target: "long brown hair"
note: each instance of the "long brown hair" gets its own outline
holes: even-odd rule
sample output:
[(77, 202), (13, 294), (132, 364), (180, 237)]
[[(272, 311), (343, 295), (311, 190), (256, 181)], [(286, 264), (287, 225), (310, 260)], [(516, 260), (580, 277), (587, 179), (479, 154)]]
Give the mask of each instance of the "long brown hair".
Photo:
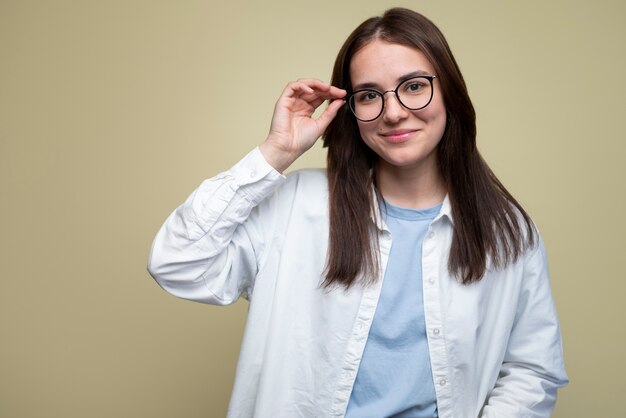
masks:
[[(444, 36), (432, 22), (422, 15), (408, 9), (394, 8), (385, 12), (383, 16), (370, 18), (357, 27), (347, 39), (339, 52), (334, 65), (331, 84), (351, 91), (350, 63), (355, 53), (369, 42), (378, 39), (415, 48), (425, 54), (433, 66), (438, 77), (447, 115), (446, 127), (437, 149), (439, 167), (446, 185), (453, 218), (453, 234), (448, 263), (449, 271), (465, 285), (481, 280), (489, 259), (494, 268), (502, 268), (515, 261), (536, 240), (535, 229), (528, 215), (492, 172), (477, 150), (475, 113), (463, 77)], [(330, 234), (328, 260), (324, 286), (340, 284), (349, 287), (360, 277), (366, 282), (374, 280), (379, 270), (377, 229), (372, 221), (375, 205), (379, 205), (380, 193), (372, 193), (376, 188), (376, 155), (361, 139), (356, 120), (347, 107), (343, 106), (324, 133), (324, 146), (328, 148), (327, 165), (329, 184)]]

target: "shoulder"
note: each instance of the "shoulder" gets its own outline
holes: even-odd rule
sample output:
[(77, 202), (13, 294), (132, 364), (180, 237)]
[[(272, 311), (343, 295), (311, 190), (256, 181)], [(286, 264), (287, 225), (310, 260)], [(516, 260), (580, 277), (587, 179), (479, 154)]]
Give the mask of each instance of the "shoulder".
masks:
[(497, 239), (499, 250), (503, 252), (506, 259), (510, 256), (512, 261), (525, 256), (543, 246), (543, 244), (536, 225), (533, 221), (530, 216), (518, 202), (514, 201), (508, 200), (502, 209), (501, 213), (491, 218), (497, 232)]
[(326, 185), (328, 180), (327, 179), (327, 170), (323, 168), (308, 168), (304, 169), (300, 169), (286, 174), (288, 181), (301, 181), (307, 183), (316, 183)]
[(262, 202), (259, 209), (263, 211), (267, 210), (281, 214), (277, 216), (286, 218), (292, 216), (293, 212), (305, 216), (318, 216), (327, 217), (328, 207), (328, 183), (325, 169), (301, 169), (289, 173), (284, 176), (284, 181), (273, 193), (270, 197)]
[(321, 168), (309, 168), (307, 169), (302, 169), (291, 172), (286, 175), (286, 181), (283, 187), (287, 191), (299, 194), (306, 193), (316, 197), (328, 197), (328, 180), (326, 170)]

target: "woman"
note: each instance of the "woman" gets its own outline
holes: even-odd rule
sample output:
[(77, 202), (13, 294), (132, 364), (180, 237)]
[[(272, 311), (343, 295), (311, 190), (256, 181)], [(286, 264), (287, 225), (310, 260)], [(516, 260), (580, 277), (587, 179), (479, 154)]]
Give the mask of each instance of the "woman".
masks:
[[(442, 34), (427, 18), (406, 9), (391, 9), (382, 16), (367, 20), (350, 35), (336, 59), (331, 85), (317, 80), (301, 80), (288, 84), (277, 102), (267, 140), (228, 171), (204, 182), (166, 221), (155, 239), (148, 268), (162, 288), (177, 296), (210, 304), (228, 305), (244, 295), (251, 303), (229, 411), (230, 417), (548, 417), (554, 406), (557, 388), (568, 383), (563, 367), (559, 327), (550, 291), (544, 246), (527, 214), (490, 171), (475, 147), (475, 116), (461, 73)], [(328, 151), (328, 170), (301, 170), (284, 177), (281, 173), (323, 135)], [(312, 118), (313, 111), (328, 99), (329, 105), (317, 120)]]

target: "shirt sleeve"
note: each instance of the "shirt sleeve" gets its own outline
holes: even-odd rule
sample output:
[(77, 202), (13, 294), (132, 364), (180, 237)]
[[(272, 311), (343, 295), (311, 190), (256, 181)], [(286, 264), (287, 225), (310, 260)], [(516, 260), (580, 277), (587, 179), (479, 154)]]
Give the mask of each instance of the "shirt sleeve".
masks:
[(259, 149), (255, 148), (231, 169), (203, 182), (165, 221), (154, 240), (148, 262), (148, 271), (162, 288), (175, 296), (205, 303), (223, 305), (235, 302), (240, 296), (249, 297), (268, 238), (267, 222), (254, 211), (256, 207), (271, 195), (286, 178), (266, 162)]
[(542, 240), (529, 252), (524, 261), (524, 274), (516, 316), (499, 376), (495, 385), (481, 414), (481, 418), (549, 418), (556, 402), (557, 389), (564, 386), (569, 382), (564, 369), (561, 336), (556, 310), (550, 289), (546, 252)]

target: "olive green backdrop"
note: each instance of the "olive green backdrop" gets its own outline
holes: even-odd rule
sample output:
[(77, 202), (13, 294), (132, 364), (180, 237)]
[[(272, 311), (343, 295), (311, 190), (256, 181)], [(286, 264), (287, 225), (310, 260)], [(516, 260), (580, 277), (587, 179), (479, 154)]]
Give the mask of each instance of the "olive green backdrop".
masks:
[[(274, 102), (287, 81), (301, 77), (329, 78), (334, 57), (347, 34), (362, 20), (396, 4), (413, 8), (432, 18), (447, 36), (465, 76), (478, 113), (479, 147), (497, 174), (526, 207), (542, 230), (550, 255), (553, 289), (562, 324), (567, 369), (573, 382), (560, 395), (555, 418), (621, 417), (625, 387), (624, 271), (623, 267), (625, 226), (624, 167), (625, 72), (626, 8), (622, 1), (314, 1), (229, 2), (156, 0), (72, 1), (0, 0), (0, 417), (223, 417), (226, 411), (247, 307), (245, 301), (224, 309), (179, 300), (161, 291), (144, 270), (151, 240), (165, 217), (204, 179), (226, 169), (265, 138)], [(324, 151), (318, 146), (298, 162), (296, 167), (324, 165)]]

